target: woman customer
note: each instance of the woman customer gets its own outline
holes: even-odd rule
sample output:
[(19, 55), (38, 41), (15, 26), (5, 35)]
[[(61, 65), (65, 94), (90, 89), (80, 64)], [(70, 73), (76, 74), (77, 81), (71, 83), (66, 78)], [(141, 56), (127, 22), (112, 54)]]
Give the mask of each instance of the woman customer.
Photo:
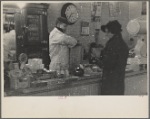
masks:
[(102, 82), (101, 94), (104, 95), (123, 95), (124, 93), (124, 86), (125, 70), (127, 62), (128, 54), (128, 48), (122, 37), (121, 30), (122, 32), (121, 25), (117, 20), (116, 20), (108, 22), (106, 25), (102, 25), (101, 28), (101, 29), (106, 35), (109, 39), (106, 45), (101, 54), (100, 62), (99, 65), (102, 66), (103, 69)]

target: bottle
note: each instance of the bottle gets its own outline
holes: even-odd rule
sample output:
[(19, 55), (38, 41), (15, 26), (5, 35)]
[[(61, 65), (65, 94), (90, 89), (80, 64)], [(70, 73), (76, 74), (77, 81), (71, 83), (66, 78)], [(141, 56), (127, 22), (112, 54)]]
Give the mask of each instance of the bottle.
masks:
[(57, 63), (57, 67), (56, 71), (57, 73), (57, 77), (61, 77), (61, 63)]

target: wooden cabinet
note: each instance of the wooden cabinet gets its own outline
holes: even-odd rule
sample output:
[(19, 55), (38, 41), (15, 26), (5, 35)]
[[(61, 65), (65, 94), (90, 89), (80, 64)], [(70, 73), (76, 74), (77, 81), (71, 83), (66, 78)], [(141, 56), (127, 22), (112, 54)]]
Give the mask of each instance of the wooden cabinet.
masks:
[(22, 53), (26, 53), (28, 56), (28, 58), (42, 58), (43, 62), (48, 69), (50, 60), (49, 55), (49, 37), (47, 25), (47, 13), (48, 5), (46, 4), (36, 4), (30, 3), (26, 5), (26, 7), (21, 10), (21, 13), (17, 13), (15, 16), (16, 20), (16, 29), (17, 47), (17, 58)]

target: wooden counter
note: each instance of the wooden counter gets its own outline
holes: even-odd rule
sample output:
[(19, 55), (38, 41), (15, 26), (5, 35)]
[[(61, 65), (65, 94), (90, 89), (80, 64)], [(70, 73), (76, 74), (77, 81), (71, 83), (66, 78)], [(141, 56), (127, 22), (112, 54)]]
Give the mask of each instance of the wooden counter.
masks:
[[(71, 96), (76, 96), (83, 95), (81, 96), (90, 95), (100, 95), (101, 89), (100, 91), (101, 83), (101, 74), (96, 74), (91, 76), (77, 77), (71, 77), (63, 79), (50, 79), (46, 81), (51, 82), (53, 80), (57, 80), (57, 83), (55, 84), (50, 84), (49, 82), (49, 85), (41, 87), (33, 87), (25, 89), (19, 89), (14, 91), (10, 91), (6, 92), (7, 96)], [(127, 77), (135, 77), (141, 75), (146, 75), (147, 71), (139, 71), (135, 72), (130, 72), (126, 73), (126, 74), (126, 79), (124, 80), (128, 79)]]

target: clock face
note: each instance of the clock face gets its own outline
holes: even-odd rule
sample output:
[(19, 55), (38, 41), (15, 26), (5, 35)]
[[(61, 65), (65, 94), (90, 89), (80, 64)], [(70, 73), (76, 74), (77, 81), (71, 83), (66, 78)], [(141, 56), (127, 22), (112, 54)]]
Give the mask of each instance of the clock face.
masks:
[(67, 18), (68, 22), (71, 24), (75, 23), (78, 19), (78, 12), (76, 6), (73, 4), (70, 3), (65, 5), (64, 6), (62, 9), (62, 16)]

